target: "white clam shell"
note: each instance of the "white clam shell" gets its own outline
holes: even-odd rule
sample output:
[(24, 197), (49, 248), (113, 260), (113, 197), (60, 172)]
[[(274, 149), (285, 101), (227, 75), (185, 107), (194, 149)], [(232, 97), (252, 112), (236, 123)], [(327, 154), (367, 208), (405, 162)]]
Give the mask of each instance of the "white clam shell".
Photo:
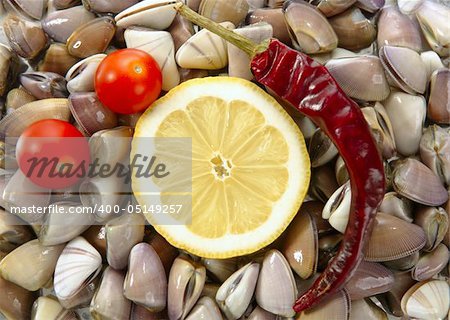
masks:
[[(238, 77), (249, 80), (253, 79), (253, 75), (250, 69), (250, 58), (245, 52), (233, 45), (229, 43), (228, 48), (229, 65), (228, 70), (229, 76)], [(256, 43), (260, 43), (264, 40), (269, 39), (273, 36), (273, 28), (270, 24), (263, 22), (241, 28), (235, 29), (234, 32), (242, 35), (252, 40)]]
[(442, 61), (436, 52), (432, 51), (425, 51), (420, 54), (420, 57), (423, 63), (425, 64), (427, 76), (427, 79), (430, 79), (431, 76), (434, 71), (439, 69), (444, 68)]
[(424, 0), (397, 0), (397, 3), (399, 8), (402, 13), (408, 15), (413, 13), (420, 7)]
[(142, 50), (150, 54), (157, 61), (162, 73), (162, 88), (164, 91), (168, 91), (179, 84), (180, 80), (180, 76), (178, 70), (175, 60), (175, 52), (174, 43), (171, 34), (165, 31), (157, 31), (141, 28), (128, 28), (124, 34), (126, 44), (128, 48), (134, 48)]
[(115, 18), (117, 26), (118, 27), (126, 28), (132, 25), (138, 25), (147, 27), (158, 30), (163, 30), (169, 27), (175, 18), (176, 12), (174, 8), (176, 1), (164, 0), (144, 0), (126, 9), (118, 14)]
[(384, 105), (392, 125), (397, 151), (405, 156), (413, 155), (418, 151), (425, 119), (426, 115), (426, 102), (423, 96), (419, 95), (412, 95), (401, 92), (395, 92), (390, 95), (387, 100), (385, 100)]
[(90, 92), (94, 91), (94, 81), (95, 75), (97, 68), (100, 63), (106, 56), (106, 54), (97, 54), (86, 58), (80, 61), (71, 67), (68, 71), (66, 75), (67, 85), (67, 89), (70, 93), (79, 92)]
[(54, 288), (56, 296), (61, 300), (69, 299), (79, 292), (93, 279), (97, 276), (101, 269), (102, 263), (102, 258), (99, 252), (87, 241), (82, 237), (77, 237), (66, 245), (57, 262), (55, 270), (54, 281)]
[(350, 212), (351, 202), (351, 191), (349, 183), (345, 183), (335, 191), (325, 205), (322, 213), (322, 217), (329, 220), (328, 221), (333, 228), (342, 233), (344, 233), (347, 226)]
[[(203, 29), (194, 35), (189, 40), (180, 47), (176, 54), (176, 62), (180, 67), (188, 69), (198, 69), (215, 70), (224, 68), (228, 64), (227, 45), (226, 41), (206, 29)], [(235, 29), (234, 25), (230, 22), (224, 22), (219, 24), (229, 29)]]

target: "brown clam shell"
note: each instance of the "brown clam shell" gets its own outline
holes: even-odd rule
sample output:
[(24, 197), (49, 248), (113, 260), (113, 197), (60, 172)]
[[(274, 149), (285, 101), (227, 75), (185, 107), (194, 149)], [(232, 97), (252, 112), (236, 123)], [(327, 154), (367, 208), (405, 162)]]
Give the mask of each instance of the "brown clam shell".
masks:
[(47, 49), (43, 58), (38, 65), (38, 70), (40, 71), (53, 72), (65, 76), (68, 70), (75, 64), (79, 61), (79, 59), (71, 55), (64, 44), (54, 43)]
[(226, 0), (202, 0), (199, 7), (199, 14), (208, 18), (218, 23), (228, 21), (232, 22), (235, 25), (239, 25), (241, 21), (245, 18), (249, 9), (249, 6), (246, 0), (236, 0), (232, 1)]
[(442, 69), (439, 69), (434, 72), (431, 77), (430, 91), (430, 95), (428, 103), (427, 116), (432, 120), (438, 123), (443, 124), (450, 124), (450, 71), (447, 67)]

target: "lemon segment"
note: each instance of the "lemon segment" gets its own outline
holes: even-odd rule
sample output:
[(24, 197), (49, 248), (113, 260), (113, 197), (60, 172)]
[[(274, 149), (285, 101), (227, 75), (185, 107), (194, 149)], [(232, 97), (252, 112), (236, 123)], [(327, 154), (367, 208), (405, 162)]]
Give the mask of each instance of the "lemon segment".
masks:
[[(226, 258), (250, 253), (258, 250), (274, 241), (285, 229), (297, 212), (307, 191), (310, 177), (310, 164), (303, 136), (295, 123), (281, 106), (269, 95), (250, 81), (229, 77), (211, 77), (188, 81), (171, 90), (168, 94), (154, 103), (140, 118), (135, 129), (135, 137), (187, 137), (192, 139), (192, 181), (177, 175), (176, 170), (183, 162), (179, 160), (189, 155), (167, 151), (174, 148), (161, 145), (155, 147), (155, 154), (161, 162), (172, 168), (173, 175), (166, 178), (164, 183), (137, 178), (132, 173), (132, 188), (137, 201), (143, 206), (152, 205), (151, 197), (143, 191), (148, 183), (159, 185), (162, 193), (158, 200), (162, 204), (176, 204), (176, 193), (170, 194), (175, 187), (186, 187), (191, 183), (190, 206), (176, 220), (187, 224), (170, 225), (161, 224), (162, 220), (157, 215), (147, 214), (146, 218), (171, 244), (199, 256), (213, 258)], [(146, 152), (146, 147), (137, 139), (133, 139), (131, 157)]]

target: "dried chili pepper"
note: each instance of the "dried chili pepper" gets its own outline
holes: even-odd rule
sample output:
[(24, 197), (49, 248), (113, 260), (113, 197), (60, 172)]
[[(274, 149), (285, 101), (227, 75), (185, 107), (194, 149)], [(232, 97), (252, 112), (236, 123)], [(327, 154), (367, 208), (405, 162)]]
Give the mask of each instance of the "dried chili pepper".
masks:
[(384, 172), (381, 158), (366, 122), (357, 104), (348, 98), (325, 68), (306, 55), (290, 48), (275, 39), (257, 44), (238, 34), (226, 29), (206, 18), (199, 15), (181, 3), (177, 3), (176, 7), (179, 13), (198, 25), (210, 30), (245, 51), (251, 58), (251, 68), (256, 80), (309, 118), (329, 136), (336, 146), (346, 163), (351, 182), (352, 196), (351, 212), (348, 225), (339, 251), (310, 289), (297, 300), (293, 310), (299, 312), (316, 304), (324, 298), (342, 288), (362, 259), (364, 245), (369, 236), (373, 219), (384, 194)]

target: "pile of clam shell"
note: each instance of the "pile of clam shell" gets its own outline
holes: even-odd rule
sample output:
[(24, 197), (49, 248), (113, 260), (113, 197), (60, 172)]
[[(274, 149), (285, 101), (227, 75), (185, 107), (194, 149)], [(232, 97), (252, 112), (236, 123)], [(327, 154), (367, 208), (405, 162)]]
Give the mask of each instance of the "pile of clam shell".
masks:
[[(450, 173), (450, 7), (442, 0), (257, 0), (184, 0), (193, 10), (257, 42), (273, 36), (324, 64), (346, 93), (359, 103), (385, 162), (386, 192), (365, 251), (365, 257), (343, 290), (311, 309), (296, 315), (292, 308), (295, 299), (310, 286), (337, 251), (348, 221), (351, 193), (345, 164), (330, 140), (308, 120), (292, 110), (288, 110), (303, 132), (308, 144), (313, 170), (309, 194), (299, 213), (282, 236), (270, 246), (252, 255), (223, 260), (205, 259), (177, 250), (145, 223), (144, 218), (137, 213), (119, 217), (98, 214), (61, 217), (50, 214), (17, 216), (9, 212), (11, 206), (46, 206), (52, 203), (68, 207), (96, 204), (125, 205), (131, 201), (127, 196), (113, 194), (120, 181), (108, 181), (110, 196), (77, 193), (103, 183), (94, 179), (76, 189), (48, 190), (32, 185), (8, 157), (5, 142), (0, 142), (0, 173), (9, 183), (1, 182), (0, 211), (0, 315), (12, 320), (97, 319), (135, 320), (146, 319), (194, 320), (199, 319), (355, 319), (442, 319), (449, 317)], [(33, 122), (47, 118), (71, 121), (88, 137), (91, 148), (104, 162), (126, 162), (130, 145), (109, 145), (110, 137), (132, 137), (135, 124), (140, 115), (116, 115), (100, 103), (94, 91), (94, 76), (97, 66), (108, 53), (123, 47), (138, 48), (151, 54), (162, 68), (164, 92), (189, 79), (221, 74), (252, 80), (248, 57), (240, 50), (205, 30), (201, 30), (176, 13), (171, 0), (2, 0), (0, 7), (0, 105), (2, 113), (0, 133), (3, 138), (17, 137)], [(15, 197), (17, 191), (30, 193), (30, 197)]]

